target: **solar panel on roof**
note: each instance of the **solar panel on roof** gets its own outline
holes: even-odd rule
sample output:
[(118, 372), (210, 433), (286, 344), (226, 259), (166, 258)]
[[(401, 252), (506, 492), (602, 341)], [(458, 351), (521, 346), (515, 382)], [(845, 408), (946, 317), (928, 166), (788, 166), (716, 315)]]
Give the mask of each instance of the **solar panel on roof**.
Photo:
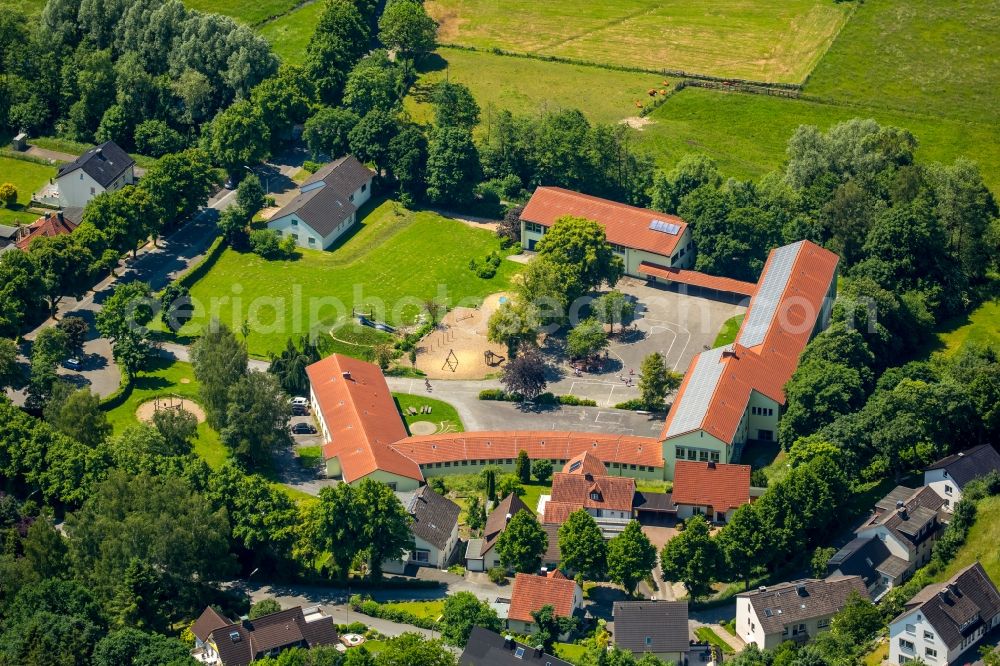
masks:
[(657, 219), (653, 219), (650, 224), (650, 229), (656, 231), (673, 235), (675, 235), (679, 232), (680, 228), (678, 224)]
[(782, 296), (788, 283), (802, 241), (777, 248), (770, 259), (763, 279), (758, 286), (737, 342), (743, 346), (750, 347), (763, 343), (767, 332), (770, 328)]
[(691, 372), (685, 392), (679, 402), (675, 402), (676, 413), (673, 418), (667, 433), (668, 437), (691, 431), (700, 428), (725, 366), (720, 361), (722, 353), (727, 347), (720, 347), (703, 352), (697, 358), (697, 362)]

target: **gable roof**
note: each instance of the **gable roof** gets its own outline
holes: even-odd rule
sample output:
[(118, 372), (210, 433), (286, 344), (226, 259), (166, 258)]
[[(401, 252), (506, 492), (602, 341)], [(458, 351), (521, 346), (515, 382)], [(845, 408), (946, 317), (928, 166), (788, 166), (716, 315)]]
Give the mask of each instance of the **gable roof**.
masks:
[[(903, 545), (910, 549), (936, 534), (938, 525), (936, 521), (939, 512), (944, 505), (944, 500), (929, 485), (913, 490), (899, 486), (877, 503), (875, 511), (866, 523), (856, 531), (859, 536), (873, 529), (883, 526)], [(903, 495), (906, 490), (911, 490), (909, 496)]]
[(828, 561), (827, 570), (830, 575), (837, 573), (842, 576), (860, 576), (868, 588), (874, 585), (880, 580), (880, 574), (885, 574), (894, 579), (904, 574), (909, 567), (908, 562), (892, 554), (882, 540), (873, 536), (857, 537), (837, 551)]
[(54, 237), (71, 233), (79, 225), (70, 220), (61, 212), (50, 212), (35, 220), (28, 228), (28, 233), (16, 241), (17, 248), (27, 250), (34, 239), (42, 237)]
[(353, 156), (345, 156), (326, 165), (314, 173), (306, 182), (301, 185), (295, 197), (271, 217), (272, 221), (294, 213), (318, 233), (325, 237), (334, 231), (336, 227), (358, 209), (351, 198), (354, 192), (373, 179), (374, 173)]
[(675, 505), (711, 506), (716, 511), (723, 512), (750, 503), (750, 486), (751, 466), (743, 465), (688, 461), (677, 460), (675, 464), (672, 500)]
[(641, 655), (646, 652), (658, 653), (669, 652), (686, 652), (690, 649), (688, 618), (688, 603), (684, 601), (616, 601), (613, 605), (614, 633), (613, 638), (616, 646), (629, 650), (636, 655)]
[(543, 652), (535, 647), (522, 644), (481, 627), (474, 627), (459, 661), (460, 666), (519, 666), (525, 663), (536, 663), (548, 666), (571, 666), (570, 663)]
[(701, 430), (730, 445), (733, 441), (753, 391), (781, 404), (785, 402), (784, 387), (796, 369), (799, 356), (826, 310), (828, 296), (835, 282), (838, 256), (809, 241), (800, 241), (771, 251), (734, 344), (705, 351), (696, 356), (684, 378), (666, 419), (661, 439)]
[(547, 547), (545, 552), (542, 557), (543, 566), (549, 563), (559, 564), (561, 560), (561, 552), (558, 541), (558, 532), (560, 525), (553, 523), (542, 523), (541, 527), (546, 534), (547, 538)]
[(406, 493), (396, 493), (413, 519), (410, 527), (413, 534), (442, 551), (446, 548), (457, 523), (460, 512), (460, 507), (449, 499), (431, 490), (429, 486), (423, 486), (416, 490)]
[(1000, 471), (1000, 452), (987, 443), (957, 453), (939, 460), (928, 467), (926, 471), (937, 470), (944, 470), (949, 478), (953, 480), (961, 488), (974, 479), (987, 475), (990, 471)]
[(635, 480), (630, 477), (597, 476), (590, 474), (572, 474), (559, 472), (553, 475), (551, 497), (546, 505), (545, 522), (563, 522), (555, 519), (550, 520), (549, 505), (565, 504), (571, 508), (570, 512), (583, 508), (631, 512), (635, 492)]
[(421, 436), (411, 436), (394, 443), (392, 448), (420, 465), (451, 461), (485, 459), (515, 459), (520, 450), (525, 450), (531, 459), (568, 460), (587, 450), (602, 461), (658, 467), (663, 467), (662, 449), (658, 439), (628, 435), (562, 431), (482, 431), (476, 432), (449, 433)]
[(191, 630), (195, 637), (203, 642), (208, 640), (213, 631), (222, 627), (230, 625), (232, 622), (220, 614), (211, 606), (207, 606), (203, 612), (191, 627)]
[[(600, 223), (604, 228), (609, 243), (646, 251), (668, 257), (672, 256), (688, 225), (678, 217), (664, 213), (632, 206), (576, 192), (559, 187), (539, 186), (536, 190), (520, 215), (521, 219), (548, 227), (564, 216), (582, 217)], [(655, 220), (667, 224), (675, 233), (654, 230), (651, 225)]]
[(596, 476), (606, 476), (608, 471), (605, 465), (602, 461), (589, 451), (584, 451), (567, 461), (562, 470), (562, 473), (583, 475), (588, 474)]
[(488, 552), (493, 546), (508, 524), (508, 514), (511, 518), (520, 511), (527, 511), (534, 516), (534, 512), (515, 493), (511, 493), (500, 501), (487, 517), (483, 532), (485, 543), (482, 553)]
[(72, 162), (60, 166), (57, 172), (57, 179), (81, 169), (98, 183), (101, 187), (106, 188), (110, 185), (128, 169), (135, 164), (134, 160), (119, 146), (114, 141), (108, 141), (85, 152)]
[(930, 585), (924, 588), (907, 603), (907, 610), (895, 619), (893, 623), (919, 609), (951, 650), (955, 649), (962, 641), (985, 623), (989, 623), (1000, 611), (1000, 593), (978, 561), (959, 572), (946, 583)]
[(848, 576), (823, 579), (802, 579), (739, 594), (736, 596), (748, 599), (765, 634), (781, 633), (785, 625), (793, 623), (832, 615), (843, 608), (850, 593), (856, 591), (865, 599), (869, 598), (866, 586), (859, 576)]
[(338, 458), (345, 481), (352, 482), (378, 470), (382, 470), (408, 478), (423, 480), (419, 467), (415, 462), (391, 448), (390, 444), (406, 437), (406, 429), (381, 370), (376, 365), (338, 354), (334, 354), (306, 368), (319, 415), (326, 427), (328, 440), (324, 447), (324, 459)]
[(217, 628), (211, 634), (224, 666), (246, 666), (268, 651), (295, 646), (311, 647), (336, 644), (338, 637), (332, 618), (316, 610), (307, 619), (301, 605), (251, 620), (246, 620)]
[(555, 615), (561, 617), (570, 617), (574, 610), (576, 583), (560, 575), (556, 576), (557, 571), (545, 576), (540, 576), (521, 573), (516, 574), (513, 585), (508, 619), (533, 623), (531, 612), (536, 611), (547, 605), (553, 606)]

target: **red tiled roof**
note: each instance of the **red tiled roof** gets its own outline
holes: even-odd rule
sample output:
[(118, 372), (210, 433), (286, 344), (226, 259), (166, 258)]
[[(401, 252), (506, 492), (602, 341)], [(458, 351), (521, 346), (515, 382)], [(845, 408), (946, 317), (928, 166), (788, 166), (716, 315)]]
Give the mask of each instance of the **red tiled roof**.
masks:
[[(799, 356), (809, 341), (836, 275), (838, 256), (809, 241), (802, 242), (772, 250), (734, 344), (699, 353), (692, 361), (667, 416), (661, 439), (700, 429), (727, 443), (732, 443), (753, 390), (781, 404), (785, 402), (784, 387), (796, 369)], [(774, 256), (778, 252), (795, 254), (787, 267), (787, 278), (782, 282), (767, 284), (769, 271), (784, 274)], [(700, 386), (696, 397), (697, 403), (687, 403), (686, 394), (692, 384)], [(717, 375), (714, 387), (703, 380)], [(688, 418), (692, 413), (698, 415), (697, 420)], [(685, 418), (677, 416), (686, 411)]]
[(328, 430), (328, 440), (324, 447), (325, 459), (338, 458), (346, 481), (351, 482), (379, 470), (418, 480), (423, 477), (417, 464), (388, 446), (406, 437), (406, 430), (379, 366), (338, 354), (335, 354), (307, 367), (307, 371), (320, 415)]
[[(596, 221), (604, 227), (608, 242), (630, 248), (642, 250), (668, 257), (672, 255), (688, 225), (678, 217), (655, 211), (636, 207), (556, 187), (543, 186), (537, 188), (521, 214), (521, 219), (550, 227), (560, 218), (566, 216), (580, 217)], [(652, 230), (649, 225), (655, 219), (680, 226), (677, 235)]]
[(670, 268), (647, 262), (641, 262), (638, 269), (638, 273), (669, 280), (678, 283), (748, 296), (753, 296), (757, 287), (755, 283), (746, 282), (725, 277), (713, 276), (693, 270), (677, 268)]
[[(576, 508), (605, 509), (619, 511), (631, 511), (635, 490), (635, 479), (628, 477), (599, 476), (555, 473), (553, 479), (550, 501), (570, 504)], [(593, 492), (598, 495), (599, 499), (592, 499)]]
[(534, 622), (530, 612), (536, 611), (547, 605), (551, 605), (557, 617), (571, 617), (574, 609), (575, 582), (564, 577), (551, 576), (541, 576), (519, 573), (515, 577), (512, 590), (508, 619), (526, 622)]
[(710, 506), (716, 511), (725, 511), (750, 503), (750, 485), (751, 467), (746, 465), (711, 463), (679, 460), (675, 463), (672, 499), (675, 505)]
[(550, 524), (561, 525), (567, 521), (571, 513), (581, 508), (580, 505), (568, 502), (561, 502), (549, 500), (545, 503), (542, 524)]
[(605, 476), (609, 473), (604, 463), (589, 451), (585, 451), (580, 454), (568, 460), (562, 471), (563, 473), (584, 475), (589, 474), (596, 476)]
[(394, 450), (419, 464), (480, 459), (515, 459), (520, 450), (525, 450), (531, 459), (545, 459), (566, 460), (587, 451), (606, 463), (612, 462), (664, 467), (659, 439), (622, 435), (564, 431), (483, 431), (479, 432), (455, 433), (408, 437), (391, 445)]
[(27, 250), (34, 239), (41, 237), (53, 237), (70, 233), (78, 226), (68, 219), (60, 212), (50, 212), (39, 218), (28, 227), (28, 233), (16, 242), (16, 246), (22, 250)]

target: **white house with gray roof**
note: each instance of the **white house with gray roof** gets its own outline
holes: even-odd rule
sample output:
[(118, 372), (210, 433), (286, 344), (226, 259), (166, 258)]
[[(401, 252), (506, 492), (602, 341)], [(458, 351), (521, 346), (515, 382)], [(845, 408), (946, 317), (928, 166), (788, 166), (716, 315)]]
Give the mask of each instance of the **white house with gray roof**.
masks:
[(314, 249), (327, 249), (356, 223), (357, 210), (370, 198), (372, 181), (375, 174), (353, 156), (346, 156), (324, 166), (311, 176), (299, 189), (295, 197), (270, 218), (267, 226), (283, 237), (292, 237), (299, 247)]
[(919, 659), (928, 666), (975, 662), (974, 647), (992, 630), (1000, 626), (1000, 593), (978, 561), (964, 569), (947, 582), (927, 586), (907, 602), (904, 611), (889, 624), (890, 645), (889, 661), (894, 664), (902, 664)]
[(737, 594), (736, 615), (736, 634), (747, 644), (754, 644), (761, 649), (771, 649), (786, 641), (804, 642), (821, 632), (829, 630), (832, 617), (843, 608), (852, 593), (856, 593), (865, 599), (869, 598), (865, 583), (857, 575), (837, 578), (817, 579), (804, 579)]
[(961, 499), (964, 488), (969, 482), (995, 471), (1000, 471), (1000, 455), (994, 447), (987, 443), (952, 455), (937, 461), (928, 467), (924, 473), (924, 484), (931, 487), (944, 501), (945, 511), (952, 512), (955, 506)]
[(429, 486), (423, 486), (414, 491), (404, 492), (400, 491), (395, 493), (411, 517), (411, 531), (414, 540), (412, 549), (407, 552), (402, 560), (391, 560), (383, 563), (383, 570), (392, 573), (401, 573), (409, 566), (430, 566), (442, 569), (450, 564), (458, 543), (458, 522), (460, 507), (455, 503), (431, 490)]
[(135, 162), (122, 148), (112, 141), (108, 141), (85, 152), (72, 162), (59, 166), (55, 180), (33, 195), (34, 199), (45, 204), (65, 208), (75, 208), (82, 209), (91, 200), (100, 194), (117, 190), (135, 183)]

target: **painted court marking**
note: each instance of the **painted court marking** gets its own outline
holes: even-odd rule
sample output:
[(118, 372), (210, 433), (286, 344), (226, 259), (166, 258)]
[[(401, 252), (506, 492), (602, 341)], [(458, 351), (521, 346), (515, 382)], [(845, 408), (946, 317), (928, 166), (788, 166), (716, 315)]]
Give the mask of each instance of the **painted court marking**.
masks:
[(623, 416), (619, 413), (616, 413), (599, 411), (595, 418), (595, 423), (617, 424), (621, 424)]

